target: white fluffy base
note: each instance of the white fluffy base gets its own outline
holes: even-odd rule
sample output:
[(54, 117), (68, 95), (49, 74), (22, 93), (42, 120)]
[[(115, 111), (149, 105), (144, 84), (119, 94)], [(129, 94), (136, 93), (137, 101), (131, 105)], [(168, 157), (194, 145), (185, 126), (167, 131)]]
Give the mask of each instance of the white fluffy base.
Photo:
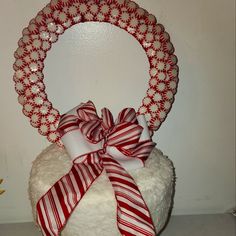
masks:
[[(120, 236), (116, 222), (116, 203), (112, 187), (104, 171), (101, 175), (90, 188), (74, 211), (61, 234), (63, 236)], [(161, 154), (160, 150), (154, 149), (146, 163), (146, 167), (141, 169), (130, 171), (130, 173), (135, 180), (148, 206), (152, 216), (153, 221), (155, 225), (157, 233), (162, 229), (166, 222), (168, 215), (171, 203), (173, 188), (173, 167), (171, 161)], [(33, 163), (29, 184), (29, 194), (32, 206), (34, 218), (36, 213), (35, 208), (37, 202), (42, 195), (59, 179), (71, 169), (71, 162), (69, 157), (65, 150), (60, 148), (55, 145), (51, 145), (40, 154)]]

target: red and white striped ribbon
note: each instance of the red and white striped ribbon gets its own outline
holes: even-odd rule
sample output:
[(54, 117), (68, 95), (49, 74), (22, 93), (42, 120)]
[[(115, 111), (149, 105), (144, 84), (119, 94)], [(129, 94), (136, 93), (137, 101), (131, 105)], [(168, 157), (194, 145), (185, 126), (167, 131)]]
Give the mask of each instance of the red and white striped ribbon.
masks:
[(155, 145), (152, 141), (148, 133), (148, 129), (144, 121), (143, 117), (137, 117), (134, 109), (126, 108), (120, 112), (115, 123), (111, 113), (107, 108), (102, 109), (102, 114), (101, 119), (97, 114), (94, 103), (90, 102), (84, 103), (62, 116), (58, 129), (62, 136), (62, 140), (68, 152), (73, 160), (73, 165), (70, 171), (53, 185), (43, 197), (37, 202), (37, 221), (45, 236), (58, 236), (78, 203), (92, 184), (100, 175), (104, 168), (113, 187), (117, 204), (117, 226), (122, 236), (155, 236), (155, 231), (151, 217), (147, 206), (135, 182), (126, 170), (143, 166), (144, 163)]

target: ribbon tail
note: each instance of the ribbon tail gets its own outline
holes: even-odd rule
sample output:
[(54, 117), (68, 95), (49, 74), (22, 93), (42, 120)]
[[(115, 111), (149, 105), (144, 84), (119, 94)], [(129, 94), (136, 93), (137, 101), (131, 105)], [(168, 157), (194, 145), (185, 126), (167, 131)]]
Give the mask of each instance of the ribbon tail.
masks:
[(105, 169), (109, 179), (113, 187), (117, 203), (117, 222), (118, 228), (121, 234), (125, 236), (155, 236), (155, 229), (151, 217), (150, 213), (146, 204), (135, 182), (131, 176), (127, 172), (118, 162), (106, 153), (103, 157), (103, 165)]
[(41, 228), (44, 236), (58, 236), (65, 225), (68, 219), (79, 202), (92, 184), (100, 175), (102, 173), (103, 167), (101, 164), (93, 162), (94, 163), (84, 163), (74, 164), (69, 172), (65, 175), (51, 187), (45, 195), (41, 197), (37, 204), (36, 208), (37, 214), (37, 223)]

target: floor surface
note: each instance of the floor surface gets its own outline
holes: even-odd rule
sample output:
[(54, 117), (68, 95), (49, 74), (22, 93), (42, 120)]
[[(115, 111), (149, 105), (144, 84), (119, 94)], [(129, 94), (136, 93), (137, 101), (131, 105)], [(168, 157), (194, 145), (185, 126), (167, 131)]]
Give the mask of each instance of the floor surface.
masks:
[[(236, 218), (229, 214), (223, 214), (221, 215), (208, 215), (186, 216), (172, 216), (167, 226), (163, 232), (160, 236), (236, 236)], [(0, 224), (0, 236), (41, 236), (37, 229), (33, 223), (26, 223), (22, 224)]]
[(184, 216), (175, 216), (171, 217), (170, 221), (160, 236), (236, 236), (236, 219), (233, 215), (227, 214), (223, 214), (221, 215), (206, 215)]

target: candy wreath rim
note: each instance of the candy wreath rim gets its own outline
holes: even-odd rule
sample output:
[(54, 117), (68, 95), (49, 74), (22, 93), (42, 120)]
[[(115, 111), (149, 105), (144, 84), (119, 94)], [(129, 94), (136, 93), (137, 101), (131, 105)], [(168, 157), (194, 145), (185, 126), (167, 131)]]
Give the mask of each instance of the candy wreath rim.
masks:
[(178, 73), (177, 58), (174, 53), (174, 48), (170, 40), (169, 34), (165, 30), (163, 25), (157, 23), (155, 16), (149, 13), (144, 9), (138, 6), (135, 2), (127, 0), (65, 0), (51, 0), (51, 2), (44, 7), (22, 32), (23, 35), (18, 42), (18, 48), (14, 54), (16, 60), (13, 66), (15, 72), (13, 78), (15, 82), (15, 89), (18, 94), (18, 101), (23, 107), (23, 114), (28, 117), (32, 126), (36, 128), (41, 135), (46, 136), (49, 141), (61, 145), (60, 138), (57, 128), (60, 118), (60, 113), (52, 104), (48, 99), (45, 89), (43, 69), (47, 53), (62, 34), (73, 25), (86, 22), (99, 22), (109, 23), (122, 29), (129, 33), (140, 43), (146, 54), (149, 61), (150, 67), (149, 73), (150, 77), (146, 94), (138, 110), (137, 114), (144, 114), (148, 123), (150, 130), (157, 131), (166, 118), (172, 106), (177, 89), (178, 83)]

